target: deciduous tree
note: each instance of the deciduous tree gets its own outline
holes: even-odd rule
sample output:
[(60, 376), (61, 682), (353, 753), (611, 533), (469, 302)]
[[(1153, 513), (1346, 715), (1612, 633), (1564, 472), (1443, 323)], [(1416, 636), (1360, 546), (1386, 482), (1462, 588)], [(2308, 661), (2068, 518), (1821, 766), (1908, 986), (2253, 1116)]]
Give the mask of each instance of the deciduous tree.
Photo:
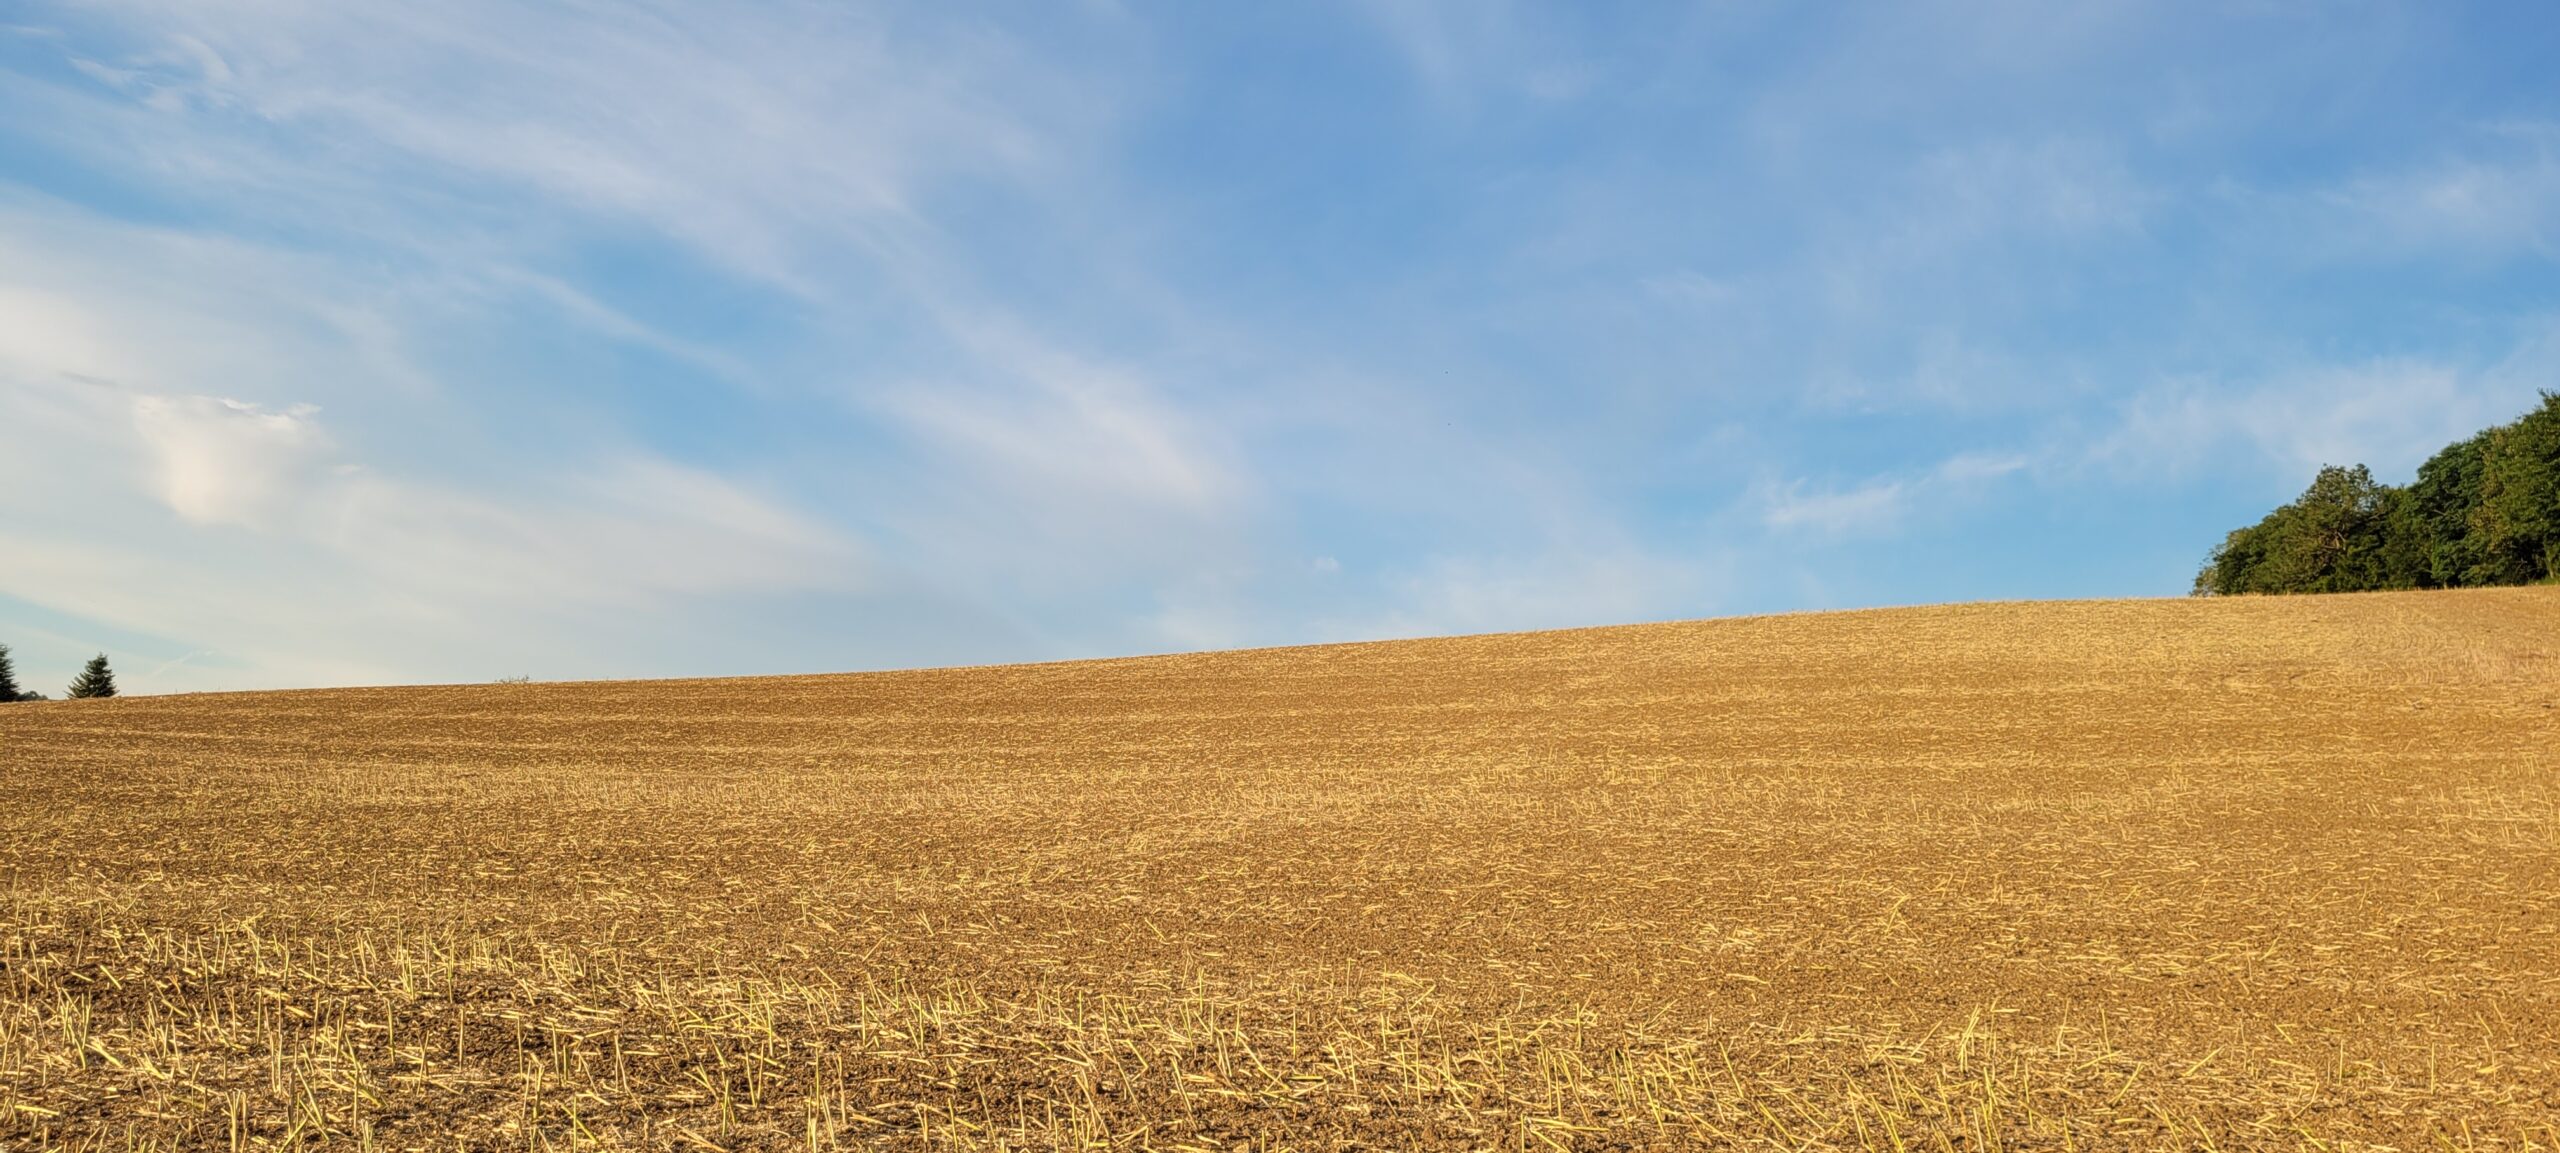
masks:
[(2545, 392), (2537, 410), (2444, 448), (2419, 467), (2415, 482), (2405, 489), (2377, 483), (2364, 466), (2325, 466), (2300, 498), (2276, 509), (2256, 524), (2235, 530), (2213, 551), (2193, 584), (2197, 595), (2317, 592), (2513, 584), (2560, 580), (2560, 393)]

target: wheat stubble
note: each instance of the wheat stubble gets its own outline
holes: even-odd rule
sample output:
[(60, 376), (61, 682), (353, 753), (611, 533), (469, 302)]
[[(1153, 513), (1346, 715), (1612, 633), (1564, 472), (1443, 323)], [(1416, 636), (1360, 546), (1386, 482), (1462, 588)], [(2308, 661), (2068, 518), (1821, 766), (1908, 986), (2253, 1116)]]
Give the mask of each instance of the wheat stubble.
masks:
[(341, 690), (50, 703), (0, 709), (0, 1148), (1778, 1149), (2560, 1149), (2560, 589), (2305, 598), (1970, 605), (1036, 666), (808, 678)]

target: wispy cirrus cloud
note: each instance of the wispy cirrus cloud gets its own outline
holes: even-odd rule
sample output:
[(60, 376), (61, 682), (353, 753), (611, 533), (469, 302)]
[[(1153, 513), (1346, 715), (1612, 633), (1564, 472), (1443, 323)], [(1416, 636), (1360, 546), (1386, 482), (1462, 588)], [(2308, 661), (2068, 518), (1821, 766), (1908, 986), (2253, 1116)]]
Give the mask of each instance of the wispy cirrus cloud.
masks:
[(2309, 366), (2260, 379), (2235, 381), (2175, 380), (2139, 392), (2123, 403), (2118, 423), (2087, 448), (2085, 461), (2135, 476), (2189, 476), (2238, 468), (2306, 481), (2319, 466), (2365, 463), (2387, 476), (2404, 475), (2444, 445), (2523, 412), (2560, 367), (2560, 326), (2491, 365), (2475, 366), (2448, 360), (2390, 359), (2359, 364)]
[[(1004, 609), (956, 604), (919, 566), (979, 567), (1034, 545), (982, 533), (979, 556), (930, 551), (885, 564), (858, 541), (863, 527), (900, 519), (987, 522), (982, 502), (1050, 498), (1052, 528), (1166, 502), (1158, 481), (1183, 480), (1193, 509), (1233, 492), (1235, 471), (1204, 465), (1142, 378), (1017, 361), (931, 394), (897, 391), (891, 366), (850, 379), (805, 368), (839, 344), (829, 330), (877, 325), (880, 299), (920, 324), (900, 339), (908, 362), (1008, 322), (1004, 305), (967, 286), (928, 206), (957, 183), (1035, 181), (1102, 98), (988, 29), (818, 8), (539, 11), (471, 4), (417, 10), (133, 4), (61, 11), (71, 77), (0, 71), (0, 84), (49, 115), (22, 125), (49, 146), (141, 187), (181, 185), (195, 209), (188, 225), (130, 222), (26, 193), (0, 204), (0, 363), (13, 417), (0, 439), (15, 460), (91, 473), (90, 500), (46, 500), (13, 523), (2, 594), (194, 655), (170, 670), (181, 685), (614, 670), (634, 654), (601, 615), (626, 612), (702, 652), (736, 648), (703, 632), (745, 614), (803, 613), (780, 660), (853, 667), (883, 659), (881, 614), (950, 624), (944, 647), (1017, 631)], [(721, 384), (742, 399), (686, 402), (715, 422), (768, 427), (756, 404), (841, 413), (845, 391), (881, 397), (918, 439), (886, 455), (927, 465), (898, 476), (873, 461), (703, 462), (702, 420), (669, 425), (627, 391), (636, 379), (676, 396)], [(580, 261), (640, 244), (652, 283), (701, 268), (716, 282), (798, 301), (791, 345), (743, 343)], [(888, 506), (821, 518), (774, 494), (776, 487), (892, 497)], [(875, 440), (899, 421), (838, 418), (838, 436)], [(175, 567), (146, 559), (168, 549), (194, 559)]]
[[(371, 468), (334, 447), (318, 412), (302, 406), (275, 413), (230, 398), (142, 393), (102, 384), (59, 384), (0, 377), (0, 415), (14, 431), (12, 458), (35, 474), (80, 479), (39, 494), (20, 488), (0, 498), (11, 527), (1, 533), (13, 562), (1, 592), (134, 633), (187, 640), (249, 683), (281, 666), (328, 678), (378, 679), (398, 669), (467, 678), (512, 659), (595, 670), (587, 656), (543, 651), (595, 631), (609, 613), (659, 614), (686, 600), (803, 591), (861, 592), (871, 572), (858, 546), (830, 528), (734, 482), (663, 460), (635, 457), (522, 476), (512, 485), (475, 491)], [(302, 653), (296, 648), (349, 629), (333, 643)], [(223, 684), (220, 666), (192, 670)]]
[(2339, 244), (2348, 251), (2408, 258), (2456, 254), (2469, 259), (2503, 262), (2521, 259), (2549, 261), (2560, 257), (2560, 123), (2529, 122), (2497, 125), (2471, 135), (2466, 147), (2402, 168), (2359, 175), (2316, 193), (2321, 205), (2343, 216), (2352, 226), (2339, 230)]
[[(2517, 406), (2549, 373), (2545, 317), (2560, 314), (2545, 21), (2501, 12), (1954, 5), (1541, 9), (1396, 0), (1253, 8), (661, 2), (619, 7), (39, 1), (0, 51), (0, 456), (46, 464), (29, 490), (0, 495), (0, 631), (118, 636), (166, 687), (461, 675), (744, 671), (1056, 656), (1968, 595), (2178, 591), (2194, 548), (2119, 535), (2054, 546), (2087, 507), (2138, 511), (2152, 535), (2210, 541), (2235, 506), (2332, 454), (2392, 468)], [(70, 660), (85, 642), (29, 641), (31, 660)], [(1888, 536), (1896, 564), (1853, 563)]]
[(1843, 489), (1815, 489), (1801, 481), (1765, 486), (1759, 491), (1762, 521), (1771, 528), (1785, 530), (1804, 528), (1834, 533), (1881, 528), (1890, 525), (1906, 512), (1909, 481), (1888, 478), (1869, 481)]
[[(1004, 36), (879, 12), (796, 4), (724, 10), (669, 5), (604, 12), (467, 2), (426, 7), (166, 3), (122, 0), (91, 11), (115, 32), (99, 57), (75, 57), (84, 71), (141, 105), (134, 112), (64, 93), (128, 134), (165, 148), (162, 161), (244, 196), (293, 194), (345, 209), (334, 193), (353, 185), (399, 191), (406, 179), (425, 174), (387, 209), (462, 211), (488, 228), (505, 227), (494, 205), (453, 185), (472, 181), (533, 196), (560, 222), (617, 219), (682, 241), (716, 264), (793, 287), (825, 279), (808, 242), (820, 238), (887, 259), (925, 222), (917, 204), (939, 180), (1029, 174), (1090, 104), (1092, 88), (1064, 89), (1038, 59)], [(198, 129), (268, 124), (272, 148)]]
[(1954, 455), (1927, 469), (1904, 475), (1882, 476), (1841, 487), (1823, 486), (1801, 479), (1757, 484), (1746, 499), (1766, 527), (1783, 532), (1809, 532), (1834, 536), (1876, 534), (1900, 528), (1920, 510), (1916, 505), (1958, 503), (1970, 490), (2027, 471), (2035, 462), (2025, 453), (1973, 451)]

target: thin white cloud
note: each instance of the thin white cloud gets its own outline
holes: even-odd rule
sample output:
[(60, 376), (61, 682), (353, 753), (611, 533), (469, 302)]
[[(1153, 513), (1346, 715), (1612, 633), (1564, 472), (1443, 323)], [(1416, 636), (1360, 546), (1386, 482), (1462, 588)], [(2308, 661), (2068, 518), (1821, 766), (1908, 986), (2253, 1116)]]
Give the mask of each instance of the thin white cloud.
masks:
[[(802, 292), (821, 292), (848, 247), (875, 260), (897, 260), (922, 237), (915, 205), (939, 181), (970, 178), (1027, 179), (1049, 164), (1050, 147), (1092, 114), (1094, 88), (1069, 90), (1006, 40), (964, 24), (915, 23), (870, 10), (810, 6), (617, 9), (537, 8), (475, 1), (400, 7), (118, 0), (100, 7), (130, 39), (123, 58), (88, 62), (92, 73), (160, 115), (119, 121), (204, 176), (206, 188), (291, 196), (302, 188), (341, 189), (352, 178), (396, 194), (417, 210), (456, 208), (446, 190), (457, 182), (531, 194), (558, 218), (616, 218), (677, 238), (717, 265)], [(306, 143), (301, 149), (242, 150), (207, 129), (246, 117)], [(507, 225), (473, 197), (472, 216), (493, 228)]]
[[(523, 475), (502, 491), (476, 492), (386, 474), (339, 456), (313, 410), (274, 412), (223, 398), (158, 395), (0, 377), (0, 416), (10, 457), (43, 474), (81, 477), (36, 499), (19, 490), (0, 495), (12, 563), (0, 577), (0, 593), (133, 634), (184, 639), (224, 657), (235, 675), (315, 681), (398, 679), (402, 670), (451, 670), (457, 656), (477, 649), (493, 656), (576, 643), (609, 612), (656, 619), (689, 600), (862, 589), (870, 573), (859, 549), (841, 534), (725, 478), (663, 460), (634, 457)], [(156, 525), (143, 511), (154, 506), (175, 518)], [(170, 674), (220, 671), (169, 666)]]
[(2521, 412), (2550, 368), (2560, 367), (2560, 328), (2491, 367), (2471, 370), (2451, 362), (2391, 358), (2346, 366), (2318, 365), (2254, 381), (2175, 380), (2144, 390), (2121, 405), (2117, 423), (2092, 443), (2081, 460), (2125, 474), (2175, 477), (2233, 468), (2306, 480), (2320, 466), (2365, 463), (2384, 475), (2404, 475), (2440, 447)]
[(1755, 484), (1743, 502), (1756, 510), (1761, 524), (1773, 530), (1835, 536), (1889, 534), (1906, 525), (1921, 503), (1940, 509), (1981, 493), (1986, 485), (2029, 471), (2034, 459), (2025, 453), (1974, 451), (1952, 455), (1929, 469), (1905, 475), (1878, 477), (1845, 487), (1821, 487), (1801, 479)]
[(1761, 522), (1773, 529), (1808, 529), (1828, 533), (1864, 532), (1888, 527), (1900, 519), (1905, 512), (1907, 483), (1896, 479), (1882, 479), (1843, 489), (1816, 489), (1799, 480), (1759, 486), (1751, 498), (1761, 506)]
[[(862, 407), (894, 433), (894, 449), (856, 474), (870, 498), (861, 520), (883, 540), (895, 540), (901, 560), (936, 585), (999, 611), (1024, 631), (1044, 635), (1051, 652), (1084, 653), (1162, 647), (1169, 637), (1203, 643), (1271, 635), (1266, 627), (1242, 630), (1217, 622), (1234, 571), (1253, 567), (1254, 538), (1266, 529), (1239, 450), (1228, 437), (1167, 399), (1159, 386), (1134, 368), (1093, 362), (1028, 336), (982, 326), (973, 331), (970, 356), (951, 377), (873, 392)], [(1095, 615), (1088, 606), (1107, 597), (1133, 607)]]
[(1934, 474), (1939, 480), (1955, 483), (1986, 481), (2025, 471), (2032, 466), (2033, 460), (2028, 454), (2009, 452), (1967, 452), (1949, 458), (1938, 466)]
[(1566, 627), (1711, 615), (1726, 577), (1723, 554), (1703, 548), (1683, 557), (1667, 556), (1599, 536), (1537, 551), (1471, 556), (1439, 556), (1388, 576), (1389, 609), (1377, 615), (1336, 622), (1326, 631), (1342, 639), (1433, 635)]
[[(75, 304), (32, 286), (0, 282), (0, 364), (13, 364), (22, 370), (49, 371), (80, 377), (110, 378), (127, 374), (133, 362), (127, 349), (111, 337), (99, 318)], [(6, 233), (0, 233), (0, 255), (16, 255), (5, 248)]]
[(1600, 81), (1598, 69), (1572, 55), (1562, 32), (1535, 10), (1503, 0), (1452, 3), (1447, 0), (1360, 0), (1356, 8), (1403, 58), (1425, 91), (1442, 107), (1464, 107), (1476, 93), (1492, 89), (1515, 92), (1541, 102), (1560, 103), (1580, 98)]
[(2346, 249), (2435, 258), (2454, 251), (2476, 259), (2501, 261), (2527, 256), (2549, 260), (2560, 256), (2560, 124), (2512, 124), (2482, 135), (2467, 148), (2429, 163), (2361, 176), (2317, 193), (2315, 198), (2346, 218), (2331, 233)]
[(877, 403), (937, 451), (964, 458), (962, 474), (1019, 487), (1021, 497), (1043, 504), (1053, 501), (1097, 501), (1169, 509), (1200, 515), (1214, 513), (1238, 496), (1238, 481), (1213, 453), (1205, 430), (1191, 425), (1141, 378), (1019, 337), (977, 341), (991, 368), (992, 383), (916, 385), (881, 397)]
[(1732, 304), (1740, 294), (1740, 289), (1728, 281), (1715, 278), (1691, 269), (1679, 270), (1645, 277), (1638, 282), (1646, 292), (1664, 302), (1696, 309), (1712, 309)]
[(407, 327), (434, 310), (379, 270), (355, 271), (327, 259), (210, 234), (117, 222), (58, 203), (0, 191), (0, 364), (36, 376), (70, 375), (134, 386), (148, 392), (234, 396), (255, 403), (309, 401), (331, 406), (346, 392), (430, 392), (436, 386), (407, 338)]
[(2145, 186), (2114, 149), (2088, 140), (2063, 137), (2026, 143), (2006, 140), (1939, 151), (1921, 161), (1911, 183), (1910, 240), (1927, 248), (1989, 236), (2105, 234), (2139, 228), (2162, 194)]

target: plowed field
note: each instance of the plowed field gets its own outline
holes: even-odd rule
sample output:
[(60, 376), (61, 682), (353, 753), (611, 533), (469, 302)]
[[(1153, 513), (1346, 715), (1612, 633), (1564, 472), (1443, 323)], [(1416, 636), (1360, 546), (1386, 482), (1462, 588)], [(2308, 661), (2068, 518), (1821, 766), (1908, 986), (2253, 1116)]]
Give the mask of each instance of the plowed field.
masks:
[(0, 705), (0, 1148), (1641, 1149), (2560, 1149), (2560, 589), (2300, 598), (1970, 605), (1036, 666), (798, 678), (338, 690)]

